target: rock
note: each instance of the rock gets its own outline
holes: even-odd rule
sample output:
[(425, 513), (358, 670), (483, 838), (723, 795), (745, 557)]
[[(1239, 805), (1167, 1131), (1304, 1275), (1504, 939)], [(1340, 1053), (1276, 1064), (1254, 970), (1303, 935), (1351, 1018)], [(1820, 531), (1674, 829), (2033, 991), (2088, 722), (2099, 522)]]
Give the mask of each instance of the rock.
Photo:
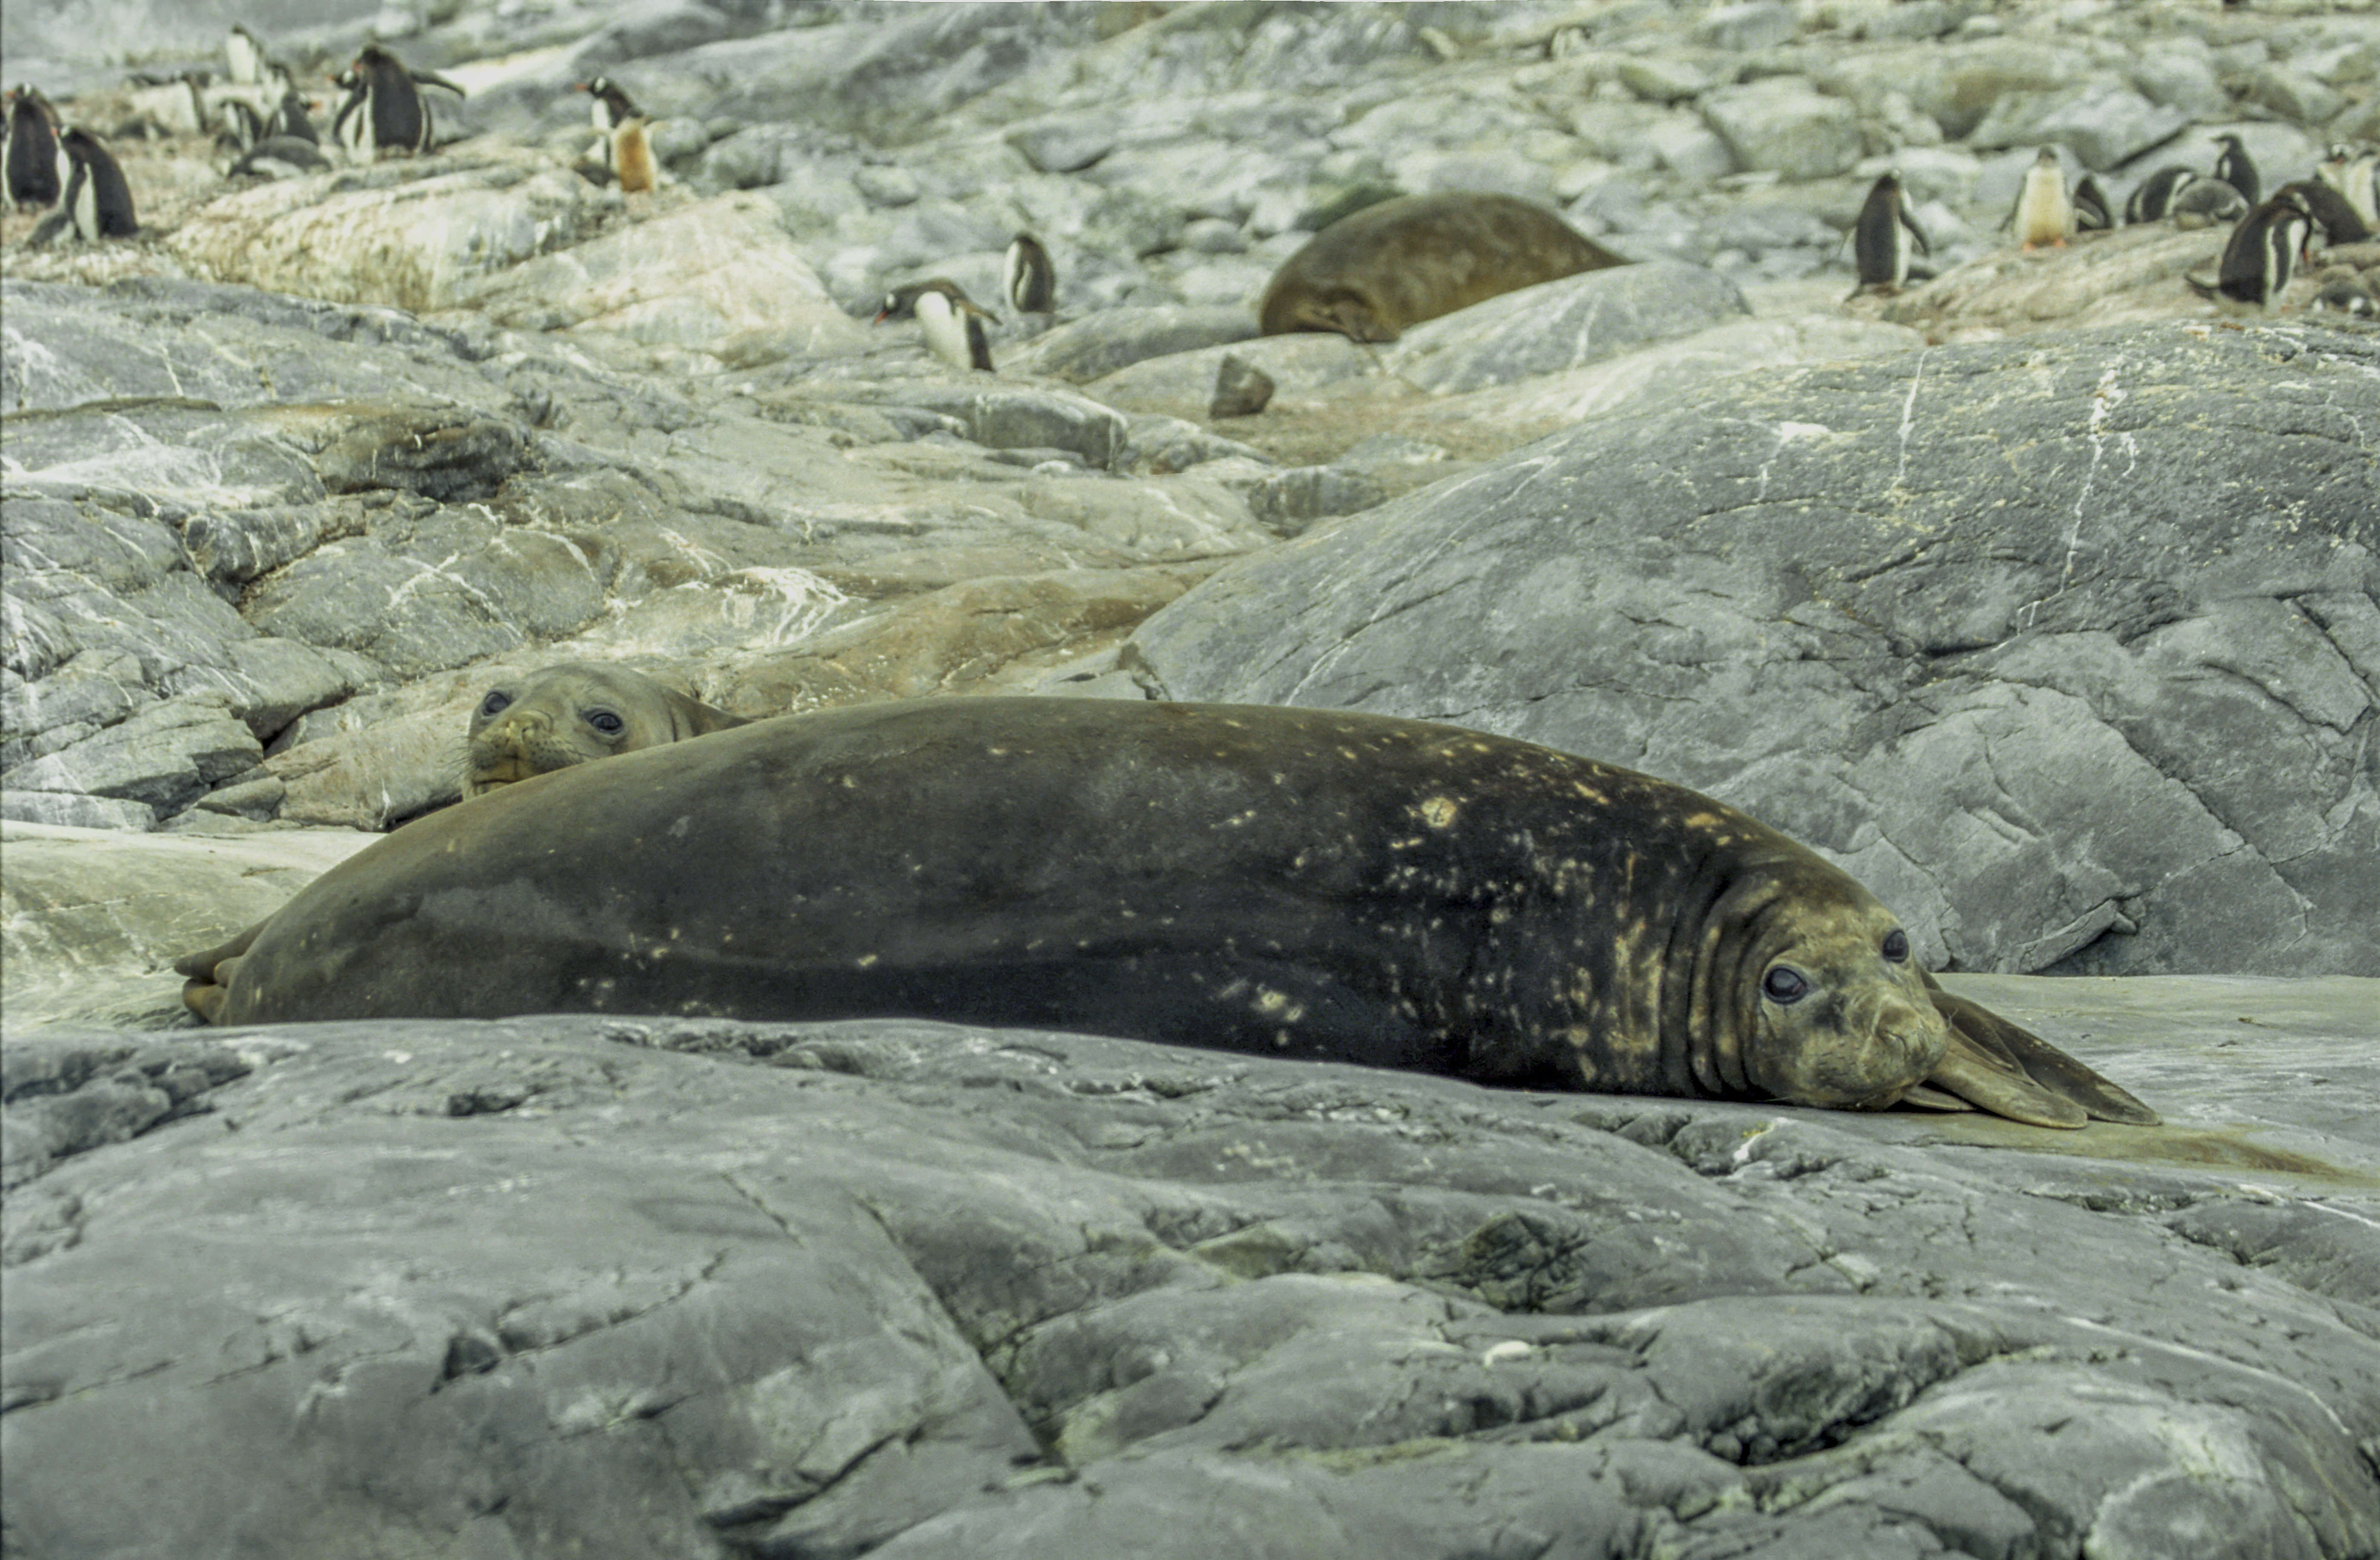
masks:
[(1711, 92), (1701, 103), (1703, 116), (1731, 153), (1737, 165), (1748, 170), (1771, 171), (1793, 180), (1826, 177), (1849, 172), (1864, 152), (1854, 107), (1845, 101), (1823, 96), (1804, 79), (1774, 77)]
[(207, 281), (245, 284), (346, 303), (391, 305), (418, 311), (452, 307), (477, 280), (587, 235), (606, 202), (621, 199), (534, 156), (480, 151), (270, 183), (212, 201), (164, 241), (171, 253)]
[(1250, 493), (1250, 510), (1259, 522), (1285, 537), (1299, 536), (1318, 518), (1354, 514), (1378, 504), (1389, 496), (1385, 487), (1367, 474), (1335, 465), (1291, 468), (1266, 476)]
[(2348, 99), (2317, 79), (2270, 64), (2253, 70), (2247, 79), (2245, 98), (2299, 124), (2311, 127), (2324, 125), (2345, 108)]
[(313, 457), (326, 492), (337, 494), (382, 490), (415, 493), (442, 504), (487, 499), (528, 461), (528, 441), (516, 425), (489, 418), (457, 419), (441, 413), (399, 412), (358, 420)]
[(1921, 330), (1937, 342), (1986, 334), (2002, 335), (2142, 320), (2207, 316), (2214, 311), (2181, 281), (2191, 272), (2212, 276), (2226, 236), (2222, 231), (2186, 231), (2161, 224), (2125, 228), (2080, 239), (2069, 249), (2023, 254), (2004, 248), (1945, 272), (1932, 282), (1885, 303), (1883, 318)]
[(2129, 68), (2130, 79), (2152, 102), (2175, 110), (2194, 120), (2213, 119), (2228, 114), (2231, 100), (2218, 81), (2202, 43), (2192, 49), (2192, 40), (2146, 48)]
[(1263, 410), (1272, 398), (1276, 386), (1270, 378), (1238, 355), (1225, 355), (1218, 365), (1214, 393), (1208, 407), (1209, 417), (1216, 419), (1254, 415)]
[(1744, 0), (1714, 7), (1703, 17), (1694, 29), (1694, 41), (1711, 47), (1743, 52), (1771, 49), (1792, 41), (1798, 28), (1794, 6), (1776, 0)]
[(0, 778), (0, 784), (14, 792), (63, 792), (136, 803), (170, 813), (188, 804), (216, 781), (253, 768), (261, 756), (261, 746), (248, 726), (232, 716), (222, 695), (193, 695), (146, 708), (75, 744), (13, 768)]
[(1999, 100), (1968, 139), (1970, 145), (1985, 150), (2062, 143), (2090, 169), (2105, 172), (2171, 139), (2190, 122), (2180, 108), (2157, 104), (2126, 88), (2099, 81), (2062, 91), (2010, 94)]
[(1005, 139), (1043, 173), (1070, 174), (1093, 166), (1115, 149), (1117, 139), (1109, 115), (1102, 114), (1078, 114), (1054, 116), (1014, 126), (1007, 132)]
[(747, 363), (776, 357), (857, 351), (866, 340), (864, 327), (845, 315), (787, 236), (771, 200), (756, 193), (734, 193), (689, 206), (504, 272), (467, 291), (465, 302), (493, 319), (526, 329), (565, 330), (576, 337), (628, 342), (646, 349), (680, 349)]
[(1112, 469), (1129, 442), (1129, 429), (1122, 415), (1082, 395), (1066, 391), (965, 385), (905, 387), (899, 393), (901, 403), (957, 418), (971, 441), (994, 450), (1048, 448), (1069, 451), (1099, 469)]
[[(1131, 651), (1168, 697), (1339, 705), (1457, 720), (1588, 754), (1705, 788), (1828, 853), (1899, 909), (1926, 957), (1962, 968), (2283, 973), (2380, 967), (2380, 903), (2352, 867), (2380, 839), (2380, 801), (2353, 753), (2379, 696), (2361, 656), (2362, 610), (2291, 607), (2301, 596), (2354, 600), (2372, 564), (2367, 544), (2338, 526), (2374, 507), (2371, 468), (2333, 457), (2322, 433), (2372, 360), (2369, 339), (2346, 333), (2153, 324), (1732, 377), (1719, 419), (1692, 385), (1226, 571), (1141, 628)], [(2212, 442), (2191, 425), (2193, 397), (2246, 398), (2266, 410)], [(1549, 634), (1542, 656), (1524, 651), (1532, 623)], [(2022, 383), (1992, 370), (2022, 359)]]
[(123, 1022), (146, 1029), (189, 1022), (179, 1002), (181, 978), (169, 969), (175, 957), (220, 942), (269, 915), (315, 876), (372, 841), (373, 836), (343, 830), (285, 830), (233, 840), (152, 835), (131, 840), (113, 828), (47, 826), (12, 820), (0, 829), (8, 868), (0, 882), (1, 961), (14, 1066), (16, 1030), (60, 1022)]
[[(999, 1560), (1135, 1551), (1171, 1559), (1231, 1552), (1255, 1526), (1298, 1555), (1467, 1554), (1518, 1527), (1621, 1551), (1647, 1530), (1678, 1553), (1915, 1553), (1916, 1535), (1978, 1552), (2119, 1541), (2135, 1553), (2356, 1554), (2380, 1541), (2363, 1443), (2379, 1432), (2366, 1230), (2380, 1149), (2365, 1117), (2325, 1107), (2380, 1090), (2371, 982), (1998, 981), (1961, 986), (2155, 1098), (2170, 1125), (2051, 1135), (2006, 1122), (1489, 1090), (1454, 1082), (1060, 1035), (889, 1021), (814, 1027), (632, 1019), (304, 1026), (152, 1044), (67, 1029), (10, 1039), (10, 1165), (11, 1525), (25, 1545), (153, 1549), (200, 1519), (262, 1559), (322, 1552), (320, 1468), (285, 1457), (288, 1423), (307, 1418), (313, 1457), (377, 1470), (338, 1513), (343, 1542), (646, 1555), (718, 1547)], [(95, 1472), (128, 1456), (145, 1470), (140, 1499)], [(407, 1195), (357, 1205), (398, 1168)]]
[(1259, 328), (1253, 309), (1245, 307), (1167, 307), (1109, 308), (1048, 331), (1010, 361), (1014, 370), (1049, 375), (1085, 384), (1143, 360), (1253, 338)]
[(1694, 62), (1656, 56), (1625, 56), (1614, 64), (1617, 78), (1635, 97), (1666, 105), (1697, 97), (1714, 86), (1711, 77)]
[(1728, 316), (1748, 312), (1735, 284), (1700, 267), (1660, 261), (1603, 269), (1521, 289), (1411, 328), (1384, 355), (1392, 373), (1434, 393), (1458, 393), (1584, 366), (1633, 347), (1702, 329)]

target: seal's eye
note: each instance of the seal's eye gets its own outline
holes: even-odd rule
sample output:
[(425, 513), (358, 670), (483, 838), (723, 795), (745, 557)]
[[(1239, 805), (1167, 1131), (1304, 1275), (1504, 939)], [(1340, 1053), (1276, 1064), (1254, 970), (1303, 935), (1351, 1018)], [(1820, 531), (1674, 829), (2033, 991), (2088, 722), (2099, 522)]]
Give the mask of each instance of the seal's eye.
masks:
[(1880, 949), (1887, 960), (1896, 963), (1905, 961), (1909, 955), (1909, 942), (1904, 931), (1897, 928), (1885, 935)]
[(509, 695), (500, 690), (489, 692), (480, 707), (480, 713), (483, 718), (492, 717), (507, 707), (512, 701)]
[(586, 712), (584, 717), (588, 723), (605, 735), (617, 735), (624, 730), (625, 722), (617, 714), (607, 709), (599, 708)]
[(1786, 966), (1780, 965), (1770, 968), (1765, 976), (1762, 985), (1763, 993), (1770, 1000), (1781, 1005), (1790, 1005), (1801, 999), (1809, 991), (1809, 983), (1802, 974)]

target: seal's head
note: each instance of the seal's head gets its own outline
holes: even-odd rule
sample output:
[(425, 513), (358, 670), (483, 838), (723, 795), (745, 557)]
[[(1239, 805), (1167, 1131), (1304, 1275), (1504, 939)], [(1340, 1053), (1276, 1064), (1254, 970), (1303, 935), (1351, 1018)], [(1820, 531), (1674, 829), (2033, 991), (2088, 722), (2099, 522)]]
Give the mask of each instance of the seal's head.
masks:
[(1932, 1074), (1950, 1044), (1950, 1032), (1925, 984), (1905, 933), (1889, 911), (1862, 891), (1857, 897), (1830, 895), (1779, 903), (1765, 918), (1769, 935), (1755, 940), (1762, 956), (1741, 968), (1735, 978), (1749, 987), (1743, 1035), (1745, 1071), (1752, 1084), (1783, 1101), (1822, 1107), (1884, 1108)]
[(742, 719), (703, 704), (640, 673), (620, 667), (572, 661), (500, 682), (487, 690), (475, 707), (466, 741), (463, 791), (467, 798), (542, 773), (743, 724)]

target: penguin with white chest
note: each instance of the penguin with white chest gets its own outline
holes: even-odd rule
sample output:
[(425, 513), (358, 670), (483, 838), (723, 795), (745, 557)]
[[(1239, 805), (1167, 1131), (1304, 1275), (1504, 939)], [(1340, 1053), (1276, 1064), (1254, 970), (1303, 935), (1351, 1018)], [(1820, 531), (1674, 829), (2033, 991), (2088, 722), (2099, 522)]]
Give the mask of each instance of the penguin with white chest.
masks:
[(887, 295), (875, 322), (917, 319), (929, 348), (953, 367), (994, 372), (984, 320), (998, 322), (998, 318), (974, 304), (957, 284), (944, 278), (935, 278), (898, 287)]
[(2311, 214), (2294, 193), (2285, 190), (2252, 209), (2233, 229), (2219, 261), (2217, 278), (2212, 285), (2187, 272), (2184, 279), (2196, 293), (2229, 307), (2272, 308), (2287, 286), (2296, 267), (2307, 262), (2307, 247), (2313, 225)]
[(601, 135), (577, 166), (581, 175), (599, 184), (615, 180), (624, 193), (650, 192), (657, 187), (658, 175), (648, 134), (648, 119), (621, 85), (601, 75), (576, 85), (574, 89), (591, 94), (590, 120)]
[(2251, 207), (2256, 205), (2263, 197), (2260, 174), (2239, 135), (2227, 133), (2212, 138), (2222, 149), (2214, 169), (2214, 176), (2231, 186)]
[(376, 44), (366, 45), (349, 69), (334, 79), (348, 94), (334, 121), (334, 133), (355, 162), (369, 162), (389, 151), (428, 152), (435, 142), (432, 115), (419, 89), (422, 86), (439, 87), (464, 96), (462, 88), (432, 73), (411, 71), (392, 54)]
[(129, 187), (120, 167), (103, 143), (80, 127), (68, 127), (59, 138), (59, 148), (71, 167), (57, 212), (37, 227), (28, 241), (36, 246), (50, 242), (69, 229), (88, 243), (113, 237), (130, 237), (139, 232)]
[(1027, 232), (1018, 232), (1006, 251), (1004, 265), (1004, 287), (1011, 305), (1021, 312), (1048, 314), (1054, 309), (1055, 270), (1047, 249), (1035, 236)]
[(2073, 228), (2073, 209), (2059, 158), (2054, 148), (2043, 147), (2025, 174), (2014, 212), (2014, 227), (2023, 251), (2029, 251), (2045, 245), (2064, 248)]
[(1888, 288), (1897, 291), (1910, 278), (1912, 249), (1930, 255), (1930, 244), (1907, 210), (1904, 192), (1897, 173), (1888, 171), (1875, 181), (1852, 228), (1853, 254), (1861, 288)]

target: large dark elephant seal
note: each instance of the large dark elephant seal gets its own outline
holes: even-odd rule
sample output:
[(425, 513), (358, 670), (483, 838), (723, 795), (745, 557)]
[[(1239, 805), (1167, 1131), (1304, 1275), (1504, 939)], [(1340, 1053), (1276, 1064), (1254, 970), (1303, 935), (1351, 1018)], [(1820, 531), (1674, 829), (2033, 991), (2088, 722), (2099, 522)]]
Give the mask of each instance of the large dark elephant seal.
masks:
[(893, 1015), (1037, 1027), (1608, 1090), (1867, 1107), (1908, 1098), (1950, 1106), (1926, 1080), (1997, 1112), (2046, 1124), (2155, 1119), (2139, 1102), (2037, 1038), (1931, 987), (1889, 911), (1845, 874), (1752, 818), (1682, 787), (1542, 747), (1420, 721), (1303, 708), (984, 698), (901, 702), (804, 714), (542, 776), (408, 825), (331, 870), (235, 944), (182, 961), (191, 1006), (221, 1023), (575, 1010), (794, 1019)]
[(625, 666), (569, 661), (502, 681), (489, 688), (474, 709), (466, 740), (462, 793), (468, 798), (545, 772), (743, 725), (746, 720), (703, 703)]
[(1445, 193), (1398, 198), (1362, 209), (1330, 225), (1283, 263), (1269, 283), (1258, 308), (1263, 334), (1334, 331), (1358, 342), (1393, 342), (1404, 328), (1519, 288), (1625, 262), (1578, 234), (1548, 210), (1511, 196), (1490, 193)]

